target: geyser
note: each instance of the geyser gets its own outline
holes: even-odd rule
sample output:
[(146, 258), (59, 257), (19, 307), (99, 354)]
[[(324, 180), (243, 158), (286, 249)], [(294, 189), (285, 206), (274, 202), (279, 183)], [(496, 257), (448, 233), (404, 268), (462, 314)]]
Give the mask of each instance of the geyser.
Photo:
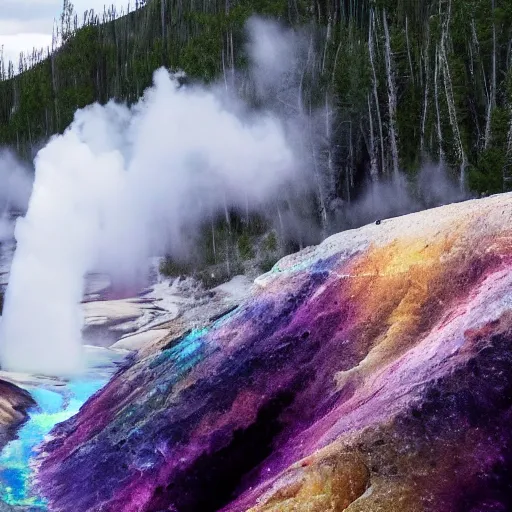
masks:
[(131, 108), (111, 102), (105, 106), (95, 104), (76, 113), (74, 121), (64, 134), (54, 137), (35, 159), (36, 176), (26, 217), (18, 221), (15, 232), (17, 243), (1, 326), (0, 359), (3, 369), (57, 375), (70, 374), (80, 369), (82, 316), (81, 307), (85, 273), (100, 268), (129, 280), (146, 262), (148, 256), (169, 248), (178, 252), (184, 234), (195, 228), (207, 214), (226, 206), (254, 206), (274, 196), (280, 188), (297, 177), (297, 165), (279, 120), (269, 114), (250, 115), (239, 101), (223, 97), (214, 89), (180, 86), (177, 76), (162, 69), (155, 73), (153, 87), (147, 90), (140, 102)]
[[(328, 216), (333, 230), (456, 199), (440, 165), (437, 172), (421, 172), (417, 194), (411, 194), (408, 181), (401, 174), (390, 184), (376, 182), (357, 200), (337, 208), (336, 181), (328, 135), (333, 118), (326, 98), (319, 110), (311, 110), (303, 100), (303, 82), (306, 74), (317, 77), (310, 55), (313, 34), (308, 30), (288, 30), (276, 23), (252, 17), (247, 26), (248, 42), (246, 49), (250, 65), (237, 85), (267, 110), (257, 114), (225, 87), (180, 86), (180, 77), (161, 69), (155, 73), (154, 84), (133, 108), (111, 102), (104, 106), (95, 104), (77, 112), (71, 126), (39, 152), (35, 160), (36, 178), (27, 214), (16, 226), (17, 247), (0, 330), (0, 364), (4, 369), (65, 375), (79, 370), (81, 362), (82, 297), (85, 273), (92, 270), (108, 272), (116, 284), (130, 286), (145, 272), (149, 256), (167, 253), (187, 258), (192, 248), (194, 236), (202, 223), (222, 209), (260, 209), (275, 199), (295, 200), (307, 213), (301, 217), (296, 211), (278, 212), (280, 231), (311, 243), (318, 231), (314, 216), (321, 215), (326, 235)], [(11, 179), (15, 193), (8, 196), (22, 209), (29, 191)], [(313, 187), (316, 200), (310, 204), (303, 194)], [(416, 196), (430, 196), (420, 204)], [(3, 175), (0, 156), (0, 183)]]

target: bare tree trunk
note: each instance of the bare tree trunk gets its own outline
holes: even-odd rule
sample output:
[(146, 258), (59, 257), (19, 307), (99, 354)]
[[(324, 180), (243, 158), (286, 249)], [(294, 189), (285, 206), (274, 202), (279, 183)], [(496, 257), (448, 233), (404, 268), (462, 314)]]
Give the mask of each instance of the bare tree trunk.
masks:
[(235, 69), (234, 54), (233, 33), (231, 29), (230, 31), (230, 35), (229, 40), (231, 52), (230, 55), (230, 59), (231, 81), (231, 85), (234, 90), (235, 82)]
[(329, 183), (329, 190), (328, 195), (331, 199), (335, 197), (336, 185), (336, 179), (334, 167), (332, 148), (332, 135), (331, 130), (332, 126), (331, 115), (331, 108), (329, 104), (329, 98), (327, 90), (325, 96), (325, 126), (326, 134), (327, 156), (327, 168)]
[(342, 41), (343, 41), (341, 37), (340, 36), (340, 41), (338, 45), (334, 61), (331, 79), (331, 82), (334, 83), (335, 75), (337, 67), (338, 60), (340, 49), (341, 51)]
[(228, 85), (226, 67), (225, 56), (225, 52), (223, 47), (222, 50), (222, 61), (223, 75), (225, 86), (226, 91), (228, 91)]
[(4, 47), (2, 46), (0, 46), (0, 81), (4, 81), (6, 78), (5, 64), (4, 55)]
[(213, 220), (213, 216), (212, 216), (211, 220), (211, 224), (212, 242), (212, 246), (214, 259), (214, 263), (217, 263), (217, 253), (216, 248), (215, 229)]
[(396, 117), (397, 100), (396, 95), (391, 49), (390, 38), (387, 20), (386, 11), (387, 10), (383, 9), (383, 23), (385, 38), (385, 45), (386, 69), (388, 89), (389, 126), (389, 132), (393, 170), (394, 177), (398, 176), (399, 170), (399, 162), (397, 138)]
[(322, 230), (325, 234), (327, 226), (327, 211), (325, 202), (324, 191), (324, 187), (317, 159), (316, 151), (313, 134), (311, 119), (311, 103), (310, 105), (310, 116), (308, 117), (309, 139), (311, 153), (312, 157), (315, 179), (317, 183), (318, 197), (320, 208), (320, 214), (321, 218)]
[(352, 203), (351, 202), (350, 188), (350, 184), (349, 171), (347, 167), (346, 166), (345, 173), (346, 190), (347, 200), (348, 204)]
[(424, 154), (426, 124), (428, 112), (428, 104), (429, 96), (430, 78), (429, 61), (430, 39), (430, 33), (429, 26), (427, 26), (427, 42), (425, 55), (424, 60), (425, 83), (424, 90), (423, 112), (422, 117), (420, 139), (420, 151), (423, 156), (423, 152)]
[(280, 231), (280, 240), (283, 240), (285, 232), (284, 224), (279, 206), (279, 204), (278, 202), (276, 206), (279, 221)]
[(49, 136), (50, 131), (49, 122), (48, 109), (46, 106), (45, 111), (45, 133), (47, 139)]
[(472, 36), (472, 40), (476, 50), (479, 63), (481, 67), (484, 85), (485, 93), (488, 100), (489, 98), (489, 92), (487, 83), (487, 79), (480, 52), (480, 47), (478, 38), (475, 25), (474, 19), (472, 19), (471, 24)]
[(31, 132), (30, 127), (30, 122), (27, 115), (27, 125), (29, 141), (29, 144), (31, 151), (33, 147)]
[(511, 63), (512, 65), (512, 57), (511, 59), (512, 53), (512, 34), (509, 35), (510, 39), (507, 48), (507, 54), (506, 58), (507, 66), (507, 72), (510, 68)]
[[(478, 66), (478, 60), (475, 56), (475, 52), (478, 57), (478, 44), (475, 45), (475, 38), (478, 43), (478, 41), (476, 38), (476, 32), (474, 32), (474, 25), (473, 28), (473, 35), (471, 40), (467, 42), (467, 44), (469, 55), (469, 68), (471, 83), (476, 83), (476, 71), (475, 71)], [(470, 109), (473, 116), (473, 121), (476, 129), (477, 135), (478, 146), (480, 146), (480, 141), (483, 140), (481, 133), (478, 114), (476, 106), (474, 100), (470, 100)]]
[(354, 175), (353, 171), (354, 157), (353, 144), (353, 140), (352, 121), (350, 121), (349, 128), (349, 162), (349, 182), (351, 187), (355, 186), (354, 185)]
[(375, 27), (375, 15), (373, 9), (370, 14), (371, 19), (369, 31), (369, 40), (368, 44), (370, 61), (372, 69), (372, 78), (373, 94), (376, 108), (381, 150), (381, 173), (386, 174), (384, 146), (382, 123), (378, 96), (377, 79), (375, 64), (373, 34)]
[(434, 84), (434, 93), (436, 109), (436, 122), (438, 139), (439, 151), (439, 160), (441, 163), (444, 159), (443, 141), (439, 103), (439, 88), (438, 84), (439, 80), (439, 50), (436, 46), (435, 59)]
[(161, 10), (161, 28), (162, 40), (165, 41), (165, 4), (166, 0), (160, 0)]
[(497, 90), (496, 81), (497, 78), (496, 73), (496, 66), (497, 44), (496, 32), (495, 13), (495, 0), (492, 0), (492, 6), (493, 28), (493, 49), (492, 72), (492, 94), (494, 105), (496, 102), (496, 88)]
[(230, 278), (231, 274), (231, 269), (229, 255), (229, 237), (228, 239), (227, 237), (225, 246), (226, 248), (226, 266), (227, 274)]
[(484, 148), (487, 148), (490, 142), (491, 136), (491, 123), (492, 111), (496, 104), (496, 34), (496, 28), (494, 18), (495, 0), (491, 0), (492, 4), (492, 8), (493, 26), (492, 30), (493, 34), (493, 46), (492, 67), (492, 71), (491, 86), (490, 95), (488, 103), (486, 123), (484, 143)]
[(224, 190), (224, 212), (226, 224), (230, 234), (231, 232), (231, 221), (227, 204), (227, 200), (226, 195)]
[(56, 126), (53, 127), (59, 130), (60, 128), (60, 119), (58, 103), (57, 96), (57, 81), (55, 59), (55, 53), (57, 49), (58, 45), (58, 30), (55, 23), (52, 34), (52, 50), (50, 58), (51, 66), (52, 83), (51, 81), (54, 104), (55, 116), (55, 120)]
[(314, 50), (313, 45), (313, 37), (311, 34), (308, 50), (308, 55), (306, 63), (302, 73), (301, 78), (299, 85), (297, 102), (299, 114), (304, 115), (304, 104), (303, 100), (304, 82), (305, 76), (308, 68), (313, 57)]
[(512, 158), (512, 107), (510, 107), (510, 121), (508, 130), (507, 143), (507, 154), (509, 154)]
[(373, 126), (373, 119), (371, 105), (371, 98), (369, 94), (367, 99), (368, 105), (369, 116), (370, 134), (369, 144), (370, 164), (370, 175), (373, 182), (376, 182), (378, 179), (378, 173), (377, 158), (375, 150), (375, 146)]
[[(508, 191), (512, 185), (512, 97), (508, 97), (509, 121), (509, 128), (507, 138), (507, 145), (505, 162), (502, 174), (503, 190)], [(512, 64), (512, 56), (508, 55), (507, 58), (507, 64), (508, 74), (507, 78), (510, 78), (511, 74), (510, 67)]]
[(332, 19), (330, 15), (329, 14), (328, 20), (327, 29), (322, 62), (322, 75), (325, 71), (325, 69), (327, 54), (327, 50), (332, 37)]
[(476, 80), (475, 79), (475, 67), (473, 49), (473, 45), (470, 41), (468, 44), (469, 56), (470, 56), (469, 63), (469, 69), (472, 81)]
[(443, 24), (441, 45), (440, 48), (440, 56), (443, 67), (443, 75), (445, 87), (446, 98), (448, 107), (450, 122), (454, 135), (455, 141), (457, 148), (457, 155), (460, 162), (460, 173), (459, 177), (461, 189), (465, 187), (465, 172), (467, 165), (467, 160), (461, 137), (457, 119), (457, 115), (449, 66), (446, 51), (447, 41), (451, 17), (451, 0), (449, 0), (447, 17)]
[(503, 189), (506, 190), (508, 189), (512, 180), (512, 105), (509, 109), (510, 113), (509, 129), (507, 139), (507, 145), (506, 158), (505, 165), (503, 171)]
[[(477, 64), (480, 64), (481, 71), (482, 75), (482, 79), (484, 86), (485, 95), (486, 97), (487, 107), (489, 110), (490, 98), (489, 87), (488, 87), (486, 74), (482, 58), (481, 60), (480, 47), (479, 42), (476, 30), (474, 19), (471, 20), (472, 43), (475, 48), (477, 61)], [(477, 130), (480, 135), (481, 132), (480, 127), (478, 123), (478, 116), (476, 116)], [(479, 135), (479, 147), (481, 146), (482, 140)], [(485, 146), (485, 133), (483, 141)], [(486, 125), (487, 128), (487, 122)]]
[(412, 84), (414, 85), (415, 81), (414, 78), (414, 74), (412, 61), (411, 54), (409, 37), (408, 32), (408, 18), (406, 15), (405, 23), (405, 27), (406, 39), (408, 58), (409, 64)]

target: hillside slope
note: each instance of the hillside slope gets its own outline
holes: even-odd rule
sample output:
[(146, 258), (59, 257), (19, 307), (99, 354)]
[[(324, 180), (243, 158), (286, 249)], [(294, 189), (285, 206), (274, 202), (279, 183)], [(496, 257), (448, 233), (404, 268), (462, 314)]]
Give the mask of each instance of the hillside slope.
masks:
[(121, 371), (70, 420), (56, 427), (40, 458), (37, 484), (52, 510), (145, 512), (172, 511), (335, 512), (381, 512), (510, 510), (510, 474), (512, 470), (512, 383), (510, 369), (512, 358), (511, 193), (426, 211), (335, 235), (318, 246), (285, 258), (269, 273), (257, 279), (255, 293), (238, 308), (203, 329), (144, 348), (128, 369)]

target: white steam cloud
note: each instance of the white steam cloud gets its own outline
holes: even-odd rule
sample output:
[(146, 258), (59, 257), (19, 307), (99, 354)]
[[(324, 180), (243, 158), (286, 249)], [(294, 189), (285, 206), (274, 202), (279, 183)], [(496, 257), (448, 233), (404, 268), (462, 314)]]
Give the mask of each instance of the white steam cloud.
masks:
[(6, 240), (12, 239), (14, 227), (11, 214), (16, 213), (24, 213), (27, 209), (32, 187), (33, 176), (29, 168), (18, 160), (12, 151), (0, 148), (0, 243)]
[(32, 176), (28, 167), (20, 162), (10, 150), (0, 148), (0, 210), (12, 209), (21, 212), (25, 212), (28, 205), (32, 187)]
[(54, 137), (37, 155), (34, 188), (26, 216), (18, 221), (15, 233), (18, 246), (12, 266), (10, 283), (6, 295), (0, 342), (0, 361), (4, 369), (56, 375), (70, 374), (80, 369), (82, 359), (81, 332), (83, 321), (80, 304), (83, 295), (84, 277), (88, 271), (100, 269), (125, 279), (133, 279), (146, 263), (148, 256), (167, 250), (178, 252), (183, 249), (183, 240), (210, 214), (228, 205), (238, 207), (255, 206), (277, 195), (280, 188), (297, 180), (297, 162), (288, 145), (282, 125), (276, 117), (269, 114), (249, 115), (241, 104), (204, 88), (180, 86), (177, 77), (162, 69), (155, 73), (153, 87), (147, 90), (142, 100), (132, 108), (112, 103), (102, 106), (96, 104), (77, 112), (73, 123), (63, 135)]

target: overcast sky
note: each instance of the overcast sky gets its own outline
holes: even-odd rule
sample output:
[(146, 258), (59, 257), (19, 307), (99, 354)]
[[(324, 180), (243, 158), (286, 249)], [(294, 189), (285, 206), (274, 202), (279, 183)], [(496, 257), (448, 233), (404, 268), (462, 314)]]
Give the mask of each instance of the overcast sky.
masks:
[[(62, 9), (63, 0), (0, 0), (0, 47), (4, 47), (4, 55), (17, 63), (21, 51), (31, 51), (33, 47), (48, 47), (51, 43), (53, 20), (58, 19)], [(102, 12), (106, 0), (72, 0), (80, 19), (85, 10), (92, 9)], [(108, 5), (114, 4), (118, 8), (128, 5), (128, 0), (107, 0)], [(132, 0), (130, 4), (136, 3)]]

